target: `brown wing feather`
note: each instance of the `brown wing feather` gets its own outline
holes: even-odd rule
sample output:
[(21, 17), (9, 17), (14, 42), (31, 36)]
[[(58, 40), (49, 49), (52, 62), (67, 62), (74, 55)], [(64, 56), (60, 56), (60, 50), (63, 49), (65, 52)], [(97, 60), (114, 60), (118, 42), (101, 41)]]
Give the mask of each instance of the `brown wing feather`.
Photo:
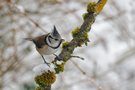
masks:
[(37, 37), (33, 39), (33, 41), (37, 48), (41, 48), (45, 45), (47, 45), (45, 39), (46, 38), (48, 34), (44, 35), (42, 35)]

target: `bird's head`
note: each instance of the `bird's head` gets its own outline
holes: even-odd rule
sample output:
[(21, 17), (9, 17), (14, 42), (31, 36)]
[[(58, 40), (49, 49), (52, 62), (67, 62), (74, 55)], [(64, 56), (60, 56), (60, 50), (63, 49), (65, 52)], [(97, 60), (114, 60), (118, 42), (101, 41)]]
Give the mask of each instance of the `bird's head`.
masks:
[(61, 38), (61, 36), (57, 30), (55, 26), (54, 27), (52, 31), (48, 36), (47, 38), (47, 42), (49, 46), (56, 47), (60, 44), (61, 44), (62, 40), (63, 41), (65, 40)]

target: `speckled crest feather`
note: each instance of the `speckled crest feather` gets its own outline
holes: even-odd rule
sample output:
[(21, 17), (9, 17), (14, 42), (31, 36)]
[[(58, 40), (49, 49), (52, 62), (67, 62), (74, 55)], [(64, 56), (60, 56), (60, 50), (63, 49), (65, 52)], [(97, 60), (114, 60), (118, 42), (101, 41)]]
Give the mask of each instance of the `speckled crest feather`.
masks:
[(60, 35), (55, 26), (55, 24), (52, 32), (51, 34), (55, 37), (58, 38), (60, 38)]

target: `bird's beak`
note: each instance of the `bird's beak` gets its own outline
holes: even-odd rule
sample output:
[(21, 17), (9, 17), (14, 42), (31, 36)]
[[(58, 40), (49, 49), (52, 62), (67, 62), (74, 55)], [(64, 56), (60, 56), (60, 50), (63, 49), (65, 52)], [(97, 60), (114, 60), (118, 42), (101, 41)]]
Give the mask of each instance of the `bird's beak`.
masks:
[(60, 40), (63, 42), (66, 40), (62, 39)]

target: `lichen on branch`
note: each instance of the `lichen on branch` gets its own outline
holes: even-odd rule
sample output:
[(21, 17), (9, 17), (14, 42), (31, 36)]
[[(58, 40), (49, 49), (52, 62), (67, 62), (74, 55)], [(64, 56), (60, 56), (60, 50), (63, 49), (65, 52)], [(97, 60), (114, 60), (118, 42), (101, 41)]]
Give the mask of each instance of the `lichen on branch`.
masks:
[[(83, 15), (84, 22), (83, 23), (80, 27), (76, 27), (72, 32), (72, 35), (73, 39), (69, 42), (67, 42), (63, 43), (62, 48), (63, 48), (61, 52), (58, 57), (60, 57), (62, 61), (66, 62), (70, 59), (72, 54), (75, 49), (76, 48), (82, 46), (84, 43), (86, 46), (89, 41), (88, 37), (88, 33), (91, 29), (91, 27), (95, 20), (95, 18), (102, 10), (107, 1), (108, 0), (100, 0), (96, 3), (97, 2), (92, 2), (88, 3), (87, 8), (87, 12), (84, 14)], [(57, 70), (56, 68), (57, 73), (62, 72), (61, 70)], [(57, 59), (56, 57), (54, 61), (57, 61)]]
[[(90, 2), (87, 6), (87, 12), (84, 14), (83, 15), (84, 22), (83, 23), (80, 27), (76, 27), (72, 32), (72, 35), (73, 39), (69, 42), (64, 42), (62, 46), (62, 50), (60, 54), (56, 57), (52, 63), (55, 67), (55, 68), (52, 69), (45, 67), (47, 69), (43, 70), (41, 69), (40, 72), (41, 70), (41, 74), (36, 76), (35, 79), (35, 80), (38, 85), (36, 88), (36, 90), (51, 90), (51, 85), (55, 82), (56, 78), (55, 74), (59, 74), (59, 73), (64, 71), (64, 66), (68, 60), (72, 57), (72, 54), (75, 49), (76, 48), (82, 46), (84, 43), (86, 46), (89, 41), (88, 37), (88, 33), (91, 29), (91, 27), (95, 20), (95, 17), (101, 12), (103, 8), (106, 3), (107, 0), (99, 0), (98, 3), (92, 2)], [(43, 73), (42, 71), (44, 70), (45, 71)], [(59, 57), (60, 59), (60, 60), (58, 59)], [(40, 67), (38, 67), (39, 69), (40, 69)], [(41, 66), (43, 67), (42, 64)], [(52, 70), (54, 69), (54, 71)]]

